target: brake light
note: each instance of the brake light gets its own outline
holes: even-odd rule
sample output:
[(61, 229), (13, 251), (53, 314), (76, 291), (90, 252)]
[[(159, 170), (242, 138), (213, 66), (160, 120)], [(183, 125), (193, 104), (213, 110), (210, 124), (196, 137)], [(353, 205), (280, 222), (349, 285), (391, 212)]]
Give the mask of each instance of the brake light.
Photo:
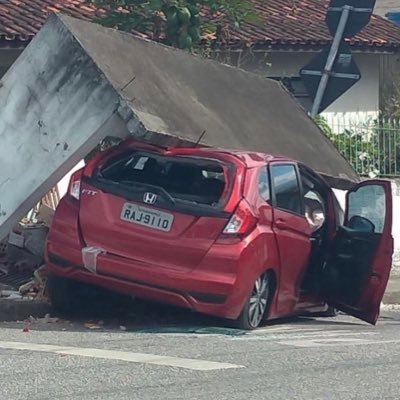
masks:
[(242, 200), (236, 210), (234, 214), (230, 219), (223, 232), (223, 235), (230, 236), (238, 236), (243, 237), (249, 234), (255, 227), (258, 221), (251, 210), (249, 205), (246, 200)]
[(68, 191), (69, 195), (77, 200), (81, 199), (80, 198), (80, 194), (81, 180), (83, 169), (79, 169), (81, 170), (76, 171), (71, 177)]

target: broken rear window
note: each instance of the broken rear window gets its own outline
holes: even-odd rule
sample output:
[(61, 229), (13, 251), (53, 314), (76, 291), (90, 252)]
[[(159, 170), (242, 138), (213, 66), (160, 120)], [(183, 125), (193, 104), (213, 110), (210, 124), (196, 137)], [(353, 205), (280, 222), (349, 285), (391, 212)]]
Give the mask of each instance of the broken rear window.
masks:
[(117, 184), (124, 187), (129, 191), (153, 191), (163, 197), (166, 202), (171, 201), (188, 202), (215, 207), (221, 207), (226, 202), (230, 186), (227, 180), (228, 172), (232, 167), (228, 166), (217, 160), (201, 158), (178, 156), (166, 156), (152, 153), (138, 152), (138, 151), (111, 159), (97, 173), (97, 177), (103, 180)]

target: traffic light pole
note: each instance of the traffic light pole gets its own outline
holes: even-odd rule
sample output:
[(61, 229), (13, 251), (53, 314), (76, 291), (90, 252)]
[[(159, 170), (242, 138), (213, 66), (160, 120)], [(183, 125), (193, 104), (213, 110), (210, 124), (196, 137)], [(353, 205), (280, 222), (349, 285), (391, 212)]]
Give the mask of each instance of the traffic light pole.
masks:
[(349, 17), (353, 7), (345, 5), (342, 10), (341, 17), (332, 43), (330, 51), (325, 68), (320, 81), (313, 105), (311, 112), (311, 117), (314, 118), (318, 113), (322, 102), (332, 69), (336, 60), (339, 49), (346, 27)]

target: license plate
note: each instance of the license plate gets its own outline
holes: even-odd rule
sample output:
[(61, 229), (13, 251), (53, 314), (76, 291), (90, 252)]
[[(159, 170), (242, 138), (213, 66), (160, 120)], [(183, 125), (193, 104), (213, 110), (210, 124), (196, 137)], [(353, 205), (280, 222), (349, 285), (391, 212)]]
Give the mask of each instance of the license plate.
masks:
[(121, 219), (125, 221), (159, 230), (169, 232), (171, 229), (174, 218), (172, 214), (144, 207), (129, 203), (125, 203), (122, 209), (121, 214)]

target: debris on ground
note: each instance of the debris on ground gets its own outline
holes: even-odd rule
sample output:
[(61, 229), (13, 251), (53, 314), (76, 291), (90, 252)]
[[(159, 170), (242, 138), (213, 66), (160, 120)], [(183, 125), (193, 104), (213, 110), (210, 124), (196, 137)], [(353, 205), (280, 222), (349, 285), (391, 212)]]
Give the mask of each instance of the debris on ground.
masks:
[[(31, 316), (27, 319), (23, 321), (21, 321), (23, 324), (22, 332), (29, 332), (34, 326), (39, 324), (42, 325), (48, 324), (65, 323), (69, 321), (67, 321), (61, 320), (61, 319), (57, 317), (53, 317), (48, 313), (42, 318), (36, 318)], [(66, 330), (65, 328), (62, 330)]]
[(38, 300), (45, 300), (47, 297), (46, 289), (47, 281), (47, 271), (44, 262), (44, 254), (46, 237), (54, 215), (54, 211), (59, 201), (59, 195), (57, 190), (53, 189), (39, 203), (10, 233), (7, 238), (0, 243), (0, 298), (15, 299)]
[(84, 326), (86, 329), (94, 330), (98, 330), (104, 328), (98, 324), (89, 322), (87, 323), (85, 323)]
[(25, 333), (29, 332), (30, 330), (31, 324), (29, 320), (25, 320), (27, 321), (24, 321), (24, 323), (22, 331)]
[(30, 321), (32, 324), (37, 323), (39, 323), (48, 324), (61, 322), (60, 318), (56, 317), (50, 317), (52, 316), (48, 313), (42, 318), (38, 318), (30, 317)]

